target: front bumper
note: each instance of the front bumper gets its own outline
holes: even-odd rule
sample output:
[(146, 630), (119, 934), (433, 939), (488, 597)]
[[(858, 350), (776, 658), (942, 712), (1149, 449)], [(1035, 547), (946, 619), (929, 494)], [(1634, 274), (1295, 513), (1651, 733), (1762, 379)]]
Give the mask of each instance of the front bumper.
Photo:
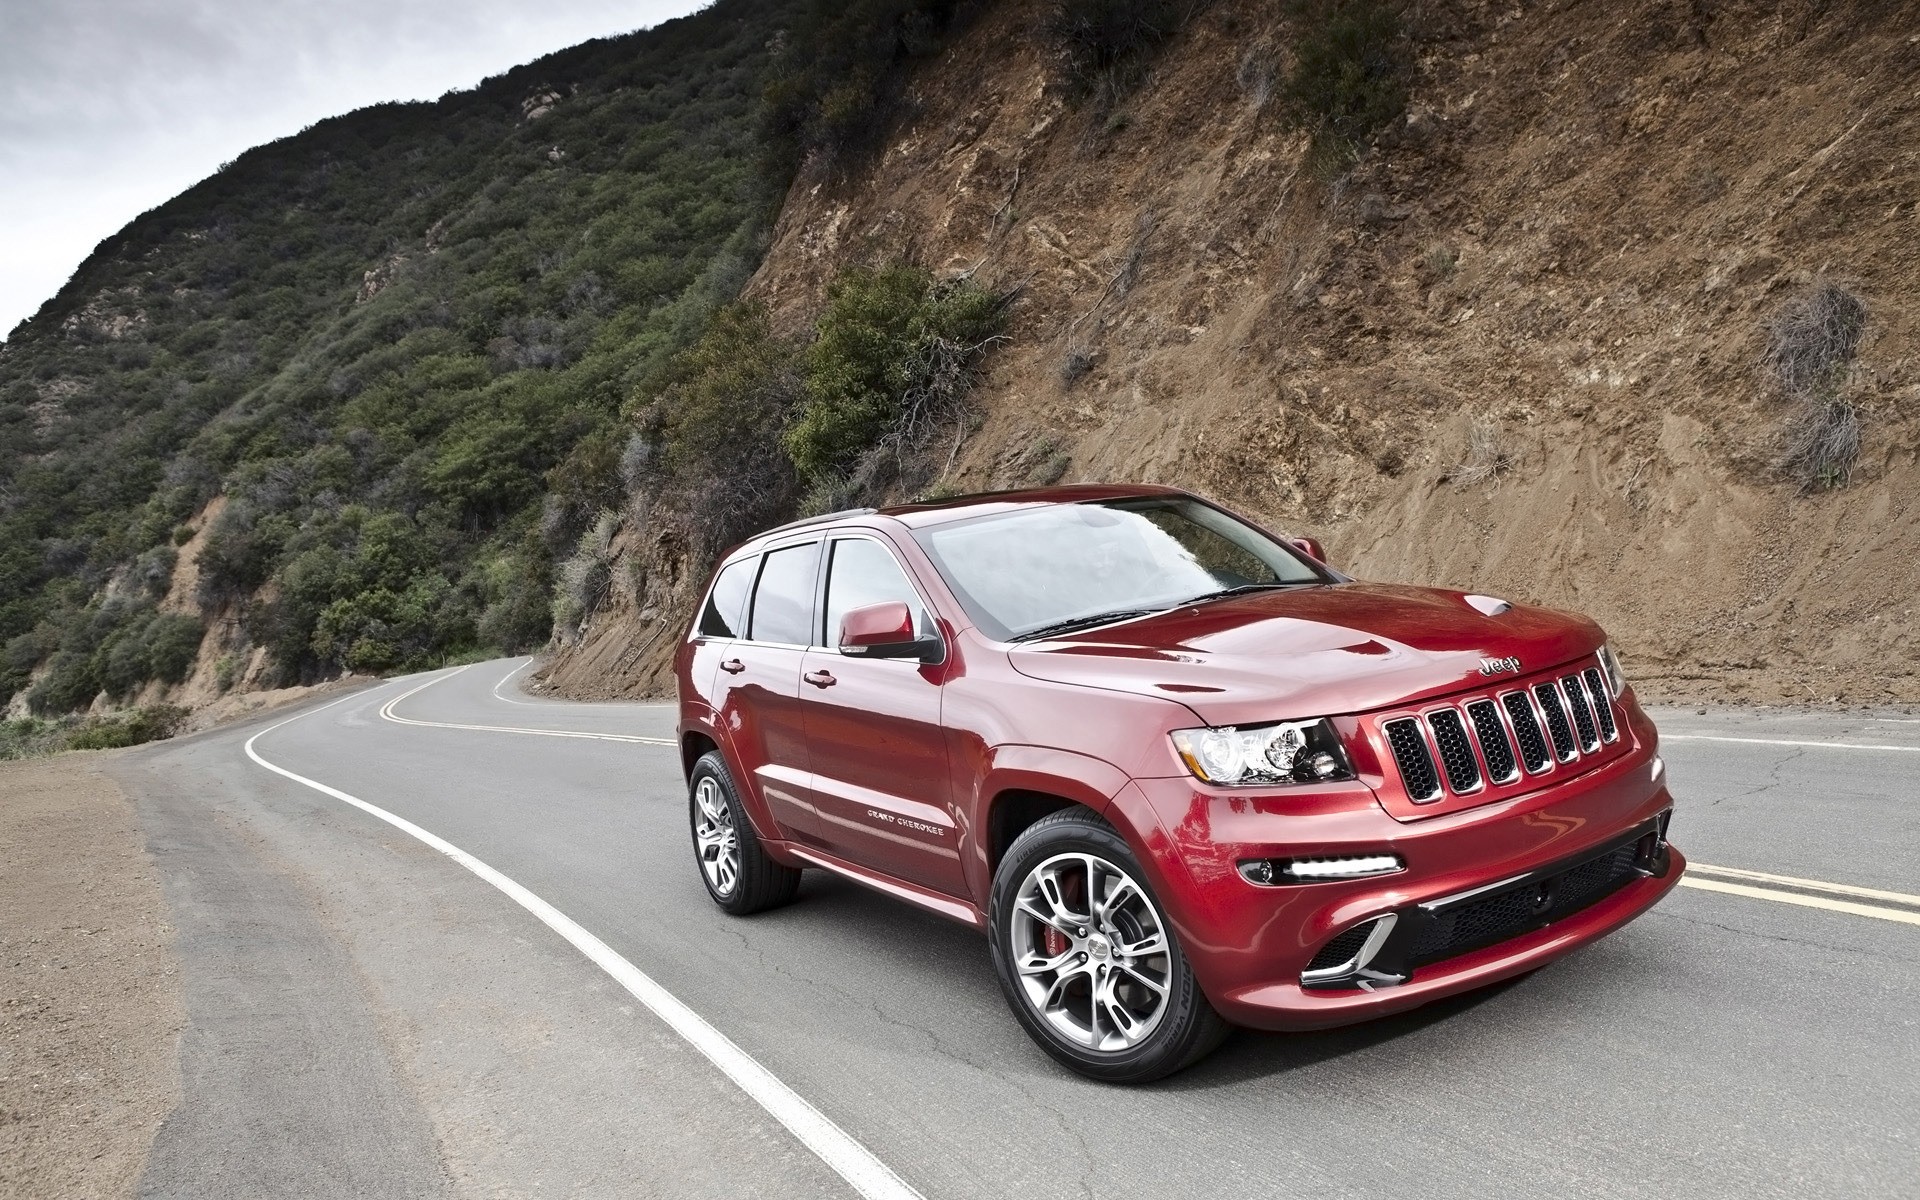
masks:
[(1644, 912), (1676, 886), (1686, 863), (1678, 850), (1668, 846), (1669, 867), (1664, 876), (1645, 876), (1594, 904), (1534, 932), (1425, 967), (1416, 968), (1406, 983), (1369, 990), (1308, 990), (1296, 980), (1255, 984), (1218, 997), (1215, 1007), (1231, 1021), (1251, 1027), (1281, 1030), (1312, 1030), (1355, 1023), (1410, 1009), (1437, 999), (1483, 987), (1531, 971), (1617, 929)]
[[(1481, 889), (1545, 878), (1639, 838), (1673, 807), (1653, 751), (1655, 734), (1641, 714), (1628, 720), (1633, 744), (1627, 752), (1579, 776), (1510, 799), (1412, 822), (1396, 820), (1359, 784), (1304, 794), (1241, 794), (1180, 779), (1136, 779), (1118, 802), (1137, 826), (1157, 827), (1160, 835), (1148, 839), (1154, 882), (1208, 999), (1229, 1022), (1276, 1031), (1314, 1029), (1366, 1020), (1527, 972), (1619, 927), (1658, 901), (1678, 882), (1685, 859), (1670, 848), (1597, 900), (1560, 912), (1549, 897), (1538, 923), (1490, 945), (1464, 940), (1459, 951), (1437, 959), (1419, 933), (1448, 902)], [(1241, 877), (1237, 864), (1250, 859), (1397, 853), (1407, 868), (1395, 874), (1349, 881), (1260, 886)], [(1313, 987), (1302, 983), (1318, 952), (1339, 934), (1391, 913), (1399, 925), (1366, 964), (1379, 978), (1310, 976)], [(1408, 951), (1418, 944), (1429, 952), (1425, 961)]]

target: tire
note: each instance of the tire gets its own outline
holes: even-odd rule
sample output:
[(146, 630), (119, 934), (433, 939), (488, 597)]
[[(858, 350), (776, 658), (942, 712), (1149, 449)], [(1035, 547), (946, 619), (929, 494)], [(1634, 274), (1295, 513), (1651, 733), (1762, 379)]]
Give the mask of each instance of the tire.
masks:
[[(1129, 845), (1111, 826), (1089, 810), (1074, 808), (1052, 813), (1024, 831), (1008, 850), (995, 874), (989, 913), (989, 939), (995, 968), (1008, 1004), (1029, 1035), (1053, 1058), (1081, 1075), (1111, 1083), (1144, 1083), (1179, 1071), (1215, 1049), (1231, 1031), (1201, 991), (1177, 938)], [(1103, 895), (1102, 913), (1086, 903), (1085, 894)]]
[(689, 776), (689, 814), (697, 868), (710, 897), (721, 908), (734, 916), (746, 916), (783, 905), (793, 900), (803, 872), (770, 859), (747, 818), (721, 754), (715, 750), (699, 758)]

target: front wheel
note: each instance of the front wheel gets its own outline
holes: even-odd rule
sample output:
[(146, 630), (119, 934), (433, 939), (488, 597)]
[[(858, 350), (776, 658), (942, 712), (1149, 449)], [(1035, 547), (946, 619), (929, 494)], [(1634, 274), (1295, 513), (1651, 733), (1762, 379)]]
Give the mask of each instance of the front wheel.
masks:
[(801, 879), (801, 871), (775, 862), (764, 849), (746, 817), (724, 761), (717, 750), (700, 757), (689, 776), (690, 818), (693, 840), (702, 880), (714, 902), (730, 914), (744, 916), (785, 904), (794, 897)]
[(1208, 1003), (1129, 846), (1112, 827), (1088, 810), (1070, 809), (1050, 815), (1026, 830), (1007, 852), (995, 876), (990, 915), (990, 942), (995, 966), (1008, 1003), (1029, 1034), (1057, 1061), (1084, 1075), (1113, 1083), (1148, 1082), (1182, 1069), (1215, 1048), (1230, 1030)]

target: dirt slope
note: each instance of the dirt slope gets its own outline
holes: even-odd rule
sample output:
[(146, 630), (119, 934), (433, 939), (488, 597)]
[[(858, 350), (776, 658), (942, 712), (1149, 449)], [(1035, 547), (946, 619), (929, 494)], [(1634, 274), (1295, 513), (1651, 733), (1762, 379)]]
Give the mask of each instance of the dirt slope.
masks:
[(68, 754), (49, 759), (0, 763), (0, 1014), (0, 1198), (94, 1200), (133, 1195), (159, 1126), (180, 1098), (177, 1038), (184, 1023), (170, 915), (132, 807), (117, 787), (97, 770), (98, 755)]
[[(1285, 68), (1291, 32), (1269, 4), (1221, 0), (1161, 56), (1152, 79), (1109, 117), (1088, 111), (1055, 87), (1033, 6), (1003, 3), (913, 86), (913, 109), (875, 166), (841, 180), (796, 184), (751, 291), (796, 329), (818, 309), (825, 281), (845, 263), (903, 258), (1024, 288), (1009, 347), (997, 353), (978, 397), (985, 417), (947, 482), (964, 491), (1054, 477), (1187, 484), (1329, 545), (1336, 563), (1363, 577), (1458, 585), (1589, 611), (1610, 628), (1644, 691), (1663, 697), (1874, 703), (1920, 701), (1913, 605), (1920, 580), (1920, 383), (1910, 302), (1920, 281), (1920, 42), (1910, 5), (1851, 3), (1422, 4), (1414, 15), (1420, 61), (1408, 114), (1346, 178), (1317, 181), (1303, 165), (1305, 145), (1259, 97), (1266, 66)], [(1848, 487), (1805, 496), (1775, 468), (1786, 409), (1761, 370), (1769, 319), (1822, 273), (1856, 290), (1871, 314), (1849, 396), (1863, 414), (1863, 455)], [(617, 611), (555, 675), (565, 691), (628, 693), (661, 686), (658, 654), (609, 674), (612, 653), (657, 625)], [(1469, 460), (1502, 468), (1473, 485), (1447, 478)]]

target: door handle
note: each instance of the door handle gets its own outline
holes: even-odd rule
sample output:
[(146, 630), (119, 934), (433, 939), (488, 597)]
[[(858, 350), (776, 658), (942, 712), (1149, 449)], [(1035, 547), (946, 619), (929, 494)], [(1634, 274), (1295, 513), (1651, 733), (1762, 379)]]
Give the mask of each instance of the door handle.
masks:
[(822, 670), (804, 674), (803, 679), (808, 683), (821, 688), (831, 687), (836, 681), (835, 677), (828, 671)]
[(728, 659), (723, 661), (719, 664), (721, 669), (731, 674), (736, 674), (745, 670), (745, 665), (741, 660), (735, 659)]

